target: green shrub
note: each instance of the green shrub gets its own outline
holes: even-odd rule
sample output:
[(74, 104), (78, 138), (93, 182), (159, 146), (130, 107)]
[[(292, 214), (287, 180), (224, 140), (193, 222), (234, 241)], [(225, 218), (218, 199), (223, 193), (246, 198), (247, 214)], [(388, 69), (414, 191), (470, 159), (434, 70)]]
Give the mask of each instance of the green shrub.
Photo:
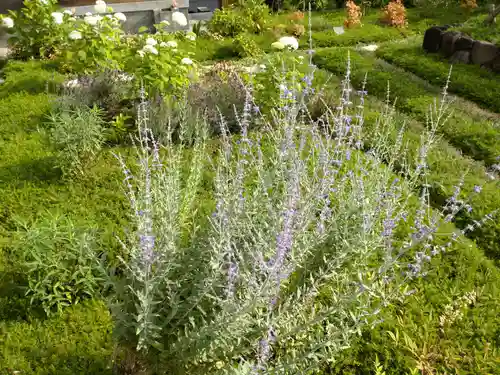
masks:
[[(413, 43), (409, 45), (405, 44), (400, 44), (386, 45), (377, 50), (377, 55), (385, 60), (413, 73), (438, 86), (443, 87), (446, 83), (450, 68), (450, 64), (438, 54), (427, 54), (422, 50), (420, 41), (418, 41), (418, 45)], [(478, 103), (487, 109), (494, 112), (500, 113), (500, 95), (498, 95), (498, 89), (500, 85), (500, 79), (495, 74), (490, 72), (475, 65), (456, 64), (453, 67), (450, 83), (448, 87), (449, 91), (460, 95), (465, 98)]]
[(410, 30), (387, 27), (371, 24), (366, 24), (362, 27), (347, 30), (342, 34), (338, 35), (333, 31), (325, 31), (313, 33), (313, 45), (316, 47), (324, 47), (345, 46), (354, 45), (360, 43), (367, 43), (380, 42), (405, 38), (412, 33)]
[(247, 32), (250, 33), (262, 33), (269, 18), (269, 9), (262, 0), (251, 0), (249, 1), (240, 1), (236, 4), (229, 7), (225, 7), (221, 9), (216, 9), (211, 20), (209, 22), (207, 26), (213, 32), (224, 36), (233, 37), (241, 33)]
[(78, 304), (82, 299), (91, 298), (97, 295), (99, 291), (99, 273), (96, 260), (96, 236), (89, 231), (81, 232), (71, 220), (55, 216), (47, 216), (31, 225), (21, 222), (19, 223), (18, 238), (15, 249), (15, 254), (20, 264), (20, 268), (26, 277), (28, 286), (26, 294), (30, 296), (31, 304), (41, 305), (46, 314), (50, 315), (55, 312), (61, 313), (64, 308), (72, 304)]
[(254, 40), (248, 36), (244, 34), (239, 34), (234, 38), (233, 43), (233, 47), (236, 53), (240, 58), (251, 57), (257, 57), (263, 54), (263, 52)]
[(82, 176), (87, 168), (94, 161), (97, 154), (101, 149), (104, 142), (104, 123), (102, 119), (102, 111), (96, 107), (91, 108), (85, 107), (78, 107), (77, 109), (51, 113), (48, 124), (48, 142), (53, 147), (57, 154), (57, 160), (58, 166), (66, 177), (74, 176), (78, 175)]

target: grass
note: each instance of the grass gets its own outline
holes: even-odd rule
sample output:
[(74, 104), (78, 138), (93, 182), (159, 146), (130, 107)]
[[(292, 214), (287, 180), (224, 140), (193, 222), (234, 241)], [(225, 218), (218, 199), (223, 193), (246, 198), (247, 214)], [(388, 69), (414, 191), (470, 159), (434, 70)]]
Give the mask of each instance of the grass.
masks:
[[(375, 52), (377, 56), (389, 62), (415, 74), (431, 83), (440, 87), (444, 87), (447, 79), (450, 68), (450, 64), (439, 54), (428, 54), (421, 48), (421, 40), (419, 39), (409, 43), (396, 43), (384, 45)], [(476, 65), (457, 64), (453, 66), (451, 81), (449, 87), (450, 92), (455, 93), (480, 105), (484, 108), (500, 114), (500, 97), (498, 94), (498, 88), (500, 84), (500, 79), (497, 75), (482, 68)]]

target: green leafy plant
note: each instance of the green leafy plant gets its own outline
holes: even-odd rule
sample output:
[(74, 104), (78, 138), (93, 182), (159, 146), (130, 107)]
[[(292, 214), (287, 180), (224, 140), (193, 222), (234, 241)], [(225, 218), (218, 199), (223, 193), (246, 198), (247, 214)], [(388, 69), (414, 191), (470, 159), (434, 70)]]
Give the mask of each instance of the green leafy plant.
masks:
[(74, 27), (73, 31), (67, 33), (61, 60), (65, 69), (76, 74), (89, 74), (97, 71), (112, 70), (123, 70), (126, 60), (135, 44), (133, 39), (124, 38), (124, 33), (119, 20), (114, 17), (103, 17), (96, 15), (91, 15), (72, 23)]
[(96, 241), (95, 234), (88, 230), (82, 231), (69, 219), (59, 215), (47, 215), (41, 219), (31, 224), (19, 220), (18, 225), (16, 253), (21, 268), (26, 276), (28, 285), (26, 295), (30, 296), (31, 303), (42, 307), (46, 314), (61, 313), (64, 308), (73, 304), (77, 304), (84, 299), (93, 297), (98, 294), (100, 280), (98, 263), (96, 261)]
[(215, 11), (213, 16), (208, 25), (209, 30), (215, 33), (225, 36), (233, 37), (241, 33), (247, 32), (252, 33), (260, 33), (264, 31), (267, 22), (269, 18), (269, 8), (260, 0), (240, 1), (235, 4)]
[(13, 56), (22, 59), (37, 57), (47, 58), (58, 54), (63, 43), (72, 27), (73, 22), (70, 14), (58, 12), (57, 0), (47, 0), (43, 2), (39, 0), (25, 0), (23, 9), (16, 11), (9, 11), (9, 17), (13, 22), (13, 27), (8, 29), (7, 32), (12, 35), (9, 39), (9, 43), (13, 52)]
[(233, 43), (233, 47), (237, 55), (242, 58), (249, 57), (256, 57), (262, 55), (263, 53), (262, 49), (258, 45), (250, 36), (243, 34), (239, 34), (234, 38)]
[(94, 161), (104, 142), (104, 122), (102, 118), (102, 110), (96, 107), (91, 108), (82, 106), (75, 109), (53, 113), (49, 116), (48, 127), (48, 142), (55, 149), (57, 156), (57, 166), (62, 170), (64, 177), (81, 176), (84, 174), (86, 168)]

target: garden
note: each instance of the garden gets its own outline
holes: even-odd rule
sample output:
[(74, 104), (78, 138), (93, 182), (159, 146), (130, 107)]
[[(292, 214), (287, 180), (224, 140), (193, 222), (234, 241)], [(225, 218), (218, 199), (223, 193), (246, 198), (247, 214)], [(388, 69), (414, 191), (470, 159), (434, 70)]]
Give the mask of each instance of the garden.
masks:
[[(174, 6), (170, 18), (131, 35), (124, 32), (127, 15), (98, 0), (92, 12), (78, 17), (73, 10), (58, 7), (56, 0), (24, 0), (24, 8), (0, 16), (0, 33), (9, 37), (9, 56), (0, 62), (0, 374), (255, 375), (369, 375), (500, 374), (500, 57), (498, 9), (478, 0), (306, 1), (237, 0), (215, 11), (211, 20), (188, 27), (188, 18)], [(432, 35), (440, 35), (434, 52), (428, 48)]]

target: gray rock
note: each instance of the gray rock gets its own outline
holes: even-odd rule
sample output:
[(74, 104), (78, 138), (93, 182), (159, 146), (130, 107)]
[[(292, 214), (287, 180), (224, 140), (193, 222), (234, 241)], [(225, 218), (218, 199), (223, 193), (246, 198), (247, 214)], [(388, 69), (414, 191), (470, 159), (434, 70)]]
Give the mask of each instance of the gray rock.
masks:
[(426, 31), (424, 35), (423, 44), (423, 49), (428, 52), (433, 53), (438, 52), (440, 48), (443, 31), (442, 28), (438, 27), (435, 26), (428, 29)]
[(475, 41), (470, 37), (465, 35), (461, 35), (455, 42), (454, 47), (455, 51), (471, 50)]
[(457, 50), (459, 51), (455, 51), (455, 52), (450, 59), (450, 63), (453, 64), (461, 63), (465, 64), (469, 64), (470, 62), (470, 55), (471, 55), (470, 51), (464, 50)]
[(455, 51), (455, 42), (460, 38), (462, 34), (458, 32), (452, 31), (448, 31), (444, 33), (443, 33), (441, 41), (440, 51), (445, 57), (449, 57), (452, 56)]
[(490, 62), (485, 65), (489, 68), (487, 69), (489, 69), (496, 73), (500, 73), (500, 53), (498, 53), (496, 57)]
[(471, 53), (471, 57), (472, 63), (476, 64), (481, 65), (487, 64), (493, 61), (497, 56), (499, 52), (499, 48), (492, 43), (483, 41), (476, 41), (473, 46)]

